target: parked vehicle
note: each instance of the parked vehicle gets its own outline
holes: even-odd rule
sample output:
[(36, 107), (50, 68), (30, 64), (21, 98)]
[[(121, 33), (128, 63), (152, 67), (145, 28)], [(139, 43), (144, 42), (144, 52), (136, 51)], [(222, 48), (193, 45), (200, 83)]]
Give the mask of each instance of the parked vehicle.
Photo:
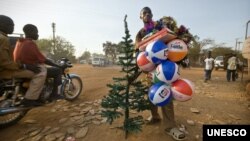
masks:
[(96, 67), (97, 66), (101, 67), (105, 66), (105, 59), (106, 58), (97, 56), (92, 58), (92, 63), (91, 61), (92, 65), (92, 66)]
[[(35, 107), (22, 107), (21, 102), (28, 87), (29, 83), (30, 80), (24, 79), (11, 79), (9, 80), (0, 80), (0, 128), (6, 127), (12, 125), (16, 123), (24, 117), (28, 111)], [(75, 100), (81, 93), (83, 88), (83, 84), (81, 78), (77, 74), (73, 74), (69, 73), (69, 68), (73, 66), (72, 65), (68, 59), (64, 58), (63, 57), (60, 61), (60, 66), (64, 66), (62, 78), (63, 82), (62, 81), (62, 86), (60, 90), (62, 95), (63, 95), (66, 100), (71, 101)], [(53, 78), (47, 78), (44, 87), (40, 96), (39, 100), (44, 102), (44, 104), (47, 103), (53, 88)]]
[(224, 66), (224, 56), (217, 56), (214, 61), (214, 66), (215, 70), (221, 69), (225, 69)]
[(79, 63), (82, 64), (86, 64), (88, 62), (85, 60), (80, 60)]

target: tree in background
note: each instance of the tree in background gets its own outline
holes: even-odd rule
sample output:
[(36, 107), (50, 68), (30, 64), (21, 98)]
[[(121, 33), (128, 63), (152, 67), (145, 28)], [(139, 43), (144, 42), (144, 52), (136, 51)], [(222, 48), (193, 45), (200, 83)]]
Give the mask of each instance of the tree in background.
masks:
[(232, 50), (232, 48), (226, 47), (213, 47), (212, 50), (212, 57), (214, 57), (214, 58), (218, 56), (225, 56), (223, 55), (229, 54), (235, 51)]
[(40, 50), (47, 53), (47, 55), (48, 55), (52, 54), (49, 52), (52, 52), (53, 41), (50, 39), (40, 39), (36, 41)]
[(198, 41), (199, 37), (198, 36), (194, 36), (195, 41), (189, 44), (188, 59), (189, 57), (190, 64), (194, 65), (195, 64), (199, 64), (199, 61), (201, 49), (200, 45)]
[(98, 57), (105, 58), (105, 55), (100, 53), (92, 53), (92, 59), (94, 57)]
[(203, 62), (205, 55), (205, 54), (208, 50), (212, 51), (212, 57), (214, 58), (218, 56), (225, 56), (233, 52), (237, 54), (237, 56), (240, 60), (244, 60), (241, 53), (238, 51), (234, 51), (232, 47), (225, 46), (225, 43), (215, 43), (215, 40), (208, 38), (204, 39), (200, 41), (198, 36), (194, 36), (195, 40), (188, 46), (190, 47), (189, 50), (188, 56), (190, 60), (191, 64), (191, 65), (195, 66), (199, 65), (203, 65), (204, 62)]
[(213, 50), (209, 48), (213, 47), (215, 45), (215, 41), (209, 38), (204, 39), (200, 41), (199, 42), (199, 38), (198, 36), (194, 36), (194, 38), (193, 43), (192, 41), (190, 45), (189, 43), (189, 51), (188, 55), (190, 62), (191, 65), (196, 66), (198, 65), (199, 66), (203, 65), (203, 61), (205, 58), (204, 54), (205, 54), (207, 50)]
[(118, 45), (109, 41), (106, 41), (106, 43), (103, 43), (103, 50), (105, 54), (105, 55), (107, 58), (111, 58), (112, 60), (113, 65), (116, 61), (117, 53), (117, 51)]
[(65, 39), (63, 37), (57, 36), (55, 40), (55, 46), (52, 39), (41, 39), (37, 41), (38, 46), (42, 51), (46, 52), (47, 56), (52, 59), (56, 61), (63, 57), (67, 57), (72, 63), (76, 62), (76, 58), (74, 54), (75, 53), (75, 49), (73, 45)]
[(136, 80), (141, 73), (138, 68), (136, 64), (136, 59), (134, 56), (134, 49), (133, 42), (130, 38), (129, 30), (128, 29), (126, 19), (126, 15), (124, 20), (125, 26), (125, 37), (123, 37), (123, 41), (121, 43), (120, 50), (123, 57), (119, 57), (119, 63), (122, 68), (121, 72), (125, 75), (120, 78), (113, 78), (114, 82), (113, 84), (106, 84), (110, 89), (109, 94), (102, 99), (101, 105), (105, 110), (102, 111), (102, 116), (107, 118), (107, 123), (108, 121), (111, 125), (115, 119), (119, 118), (123, 115), (125, 116), (124, 119), (123, 126), (119, 127), (123, 129), (125, 133), (125, 138), (127, 138), (128, 133), (141, 131), (141, 126), (143, 123), (143, 117), (139, 115), (139, 116), (130, 117), (130, 110), (134, 110), (140, 112), (144, 110), (149, 109), (149, 101), (145, 95), (147, 94), (148, 88), (139, 81)]
[(123, 43), (124, 42), (120, 41), (117, 46), (118, 47), (117, 50), (117, 55), (123, 52), (122, 48), (123, 44)]
[(80, 60), (87, 60), (85, 61), (89, 62), (91, 58), (91, 53), (88, 51), (84, 51), (82, 55), (77, 59)]

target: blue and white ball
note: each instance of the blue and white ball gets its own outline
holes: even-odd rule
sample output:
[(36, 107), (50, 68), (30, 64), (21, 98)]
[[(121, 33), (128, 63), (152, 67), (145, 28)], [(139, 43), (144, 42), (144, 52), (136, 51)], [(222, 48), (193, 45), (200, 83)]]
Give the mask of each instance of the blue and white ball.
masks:
[(159, 40), (158, 41), (154, 41), (148, 44), (145, 51), (146, 51), (146, 55), (149, 61), (150, 61), (155, 64), (159, 64), (163, 61), (167, 59), (168, 53), (168, 49), (167, 45), (163, 42)]
[(168, 104), (172, 97), (172, 93), (169, 85), (166, 84), (162, 82), (158, 82), (160, 83), (156, 83), (152, 85), (149, 89), (149, 91), (148, 95), (149, 99), (154, 105), (159, 106), (166, 106), (164, 105)]
[(156, 71), (156, 75), (159, 80), (169, 84), (175, 81), (180, 78), (179, 68), (177, 64), (174, 62), (167, 60), (163, 62), (157, 66)]

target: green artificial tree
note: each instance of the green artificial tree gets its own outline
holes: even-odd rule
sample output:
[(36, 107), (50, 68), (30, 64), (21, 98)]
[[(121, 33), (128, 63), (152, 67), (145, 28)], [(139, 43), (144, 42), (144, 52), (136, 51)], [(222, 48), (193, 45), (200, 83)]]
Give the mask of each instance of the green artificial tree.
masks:
[[(112, 124), (114, 120), (124, 115), (124, 120), (123, 125), (117, 127), (124, 130), (126, 139), (129, 133), (136, 133), (140, 131), (142, 127), (143, 121), (143, 117), (139, 115), (132, 117), (130, 114), (130, 110), (134, 110), (140, 112), (149, 109), (149, 101), (147, 98), (148, 87), (145, 86), (141, 81), (137, 79), (141, 73), (141, 72), (136, 64), (136, 61), (133, 42), (130, 38), (129, 32), (126, 19), (127, 14), (124, 19), (125, 29), (125, 35), (121, 44), (121, 53), (123, 57), (119, 57), (119, 63), (122, 67), (121, 72), (124, 74), (123, 77), (117, 78), (113, 78), (114, 84), (106, 84), (110, 89), (108, 95), (103, 98), (101, 104), (104, 109), (102, 112), (102, 116), (107, 118), (107, 123)], [(124, 110), (118, 110), (122, 108)]]

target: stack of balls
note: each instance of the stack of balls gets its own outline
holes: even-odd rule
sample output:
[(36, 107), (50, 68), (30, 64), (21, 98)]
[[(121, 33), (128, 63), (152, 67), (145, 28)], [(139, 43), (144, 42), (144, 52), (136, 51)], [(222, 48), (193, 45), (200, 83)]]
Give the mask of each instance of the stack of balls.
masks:
[(181, 60), (187, 55), (188, 51), (187, 46), (185, 42), (179, 39), (174, 39), (166, 43), (160, 40), (154, 41), (148, 44), (145, 50), (140, 52), (137, 58), (137, 64), (139, 68), (143, 71), (151, 74), (152, 80), (152, 85), (149, 89), (148, 97), (153, 104), (159, 106), (163, 106), (169, 103), (172, 98), (179, 101), (187, 101), (191, 99), (194, 91), (194, 86), (192, 82), (186, 79), (180, 78), (179, 66), (175, 63)]

